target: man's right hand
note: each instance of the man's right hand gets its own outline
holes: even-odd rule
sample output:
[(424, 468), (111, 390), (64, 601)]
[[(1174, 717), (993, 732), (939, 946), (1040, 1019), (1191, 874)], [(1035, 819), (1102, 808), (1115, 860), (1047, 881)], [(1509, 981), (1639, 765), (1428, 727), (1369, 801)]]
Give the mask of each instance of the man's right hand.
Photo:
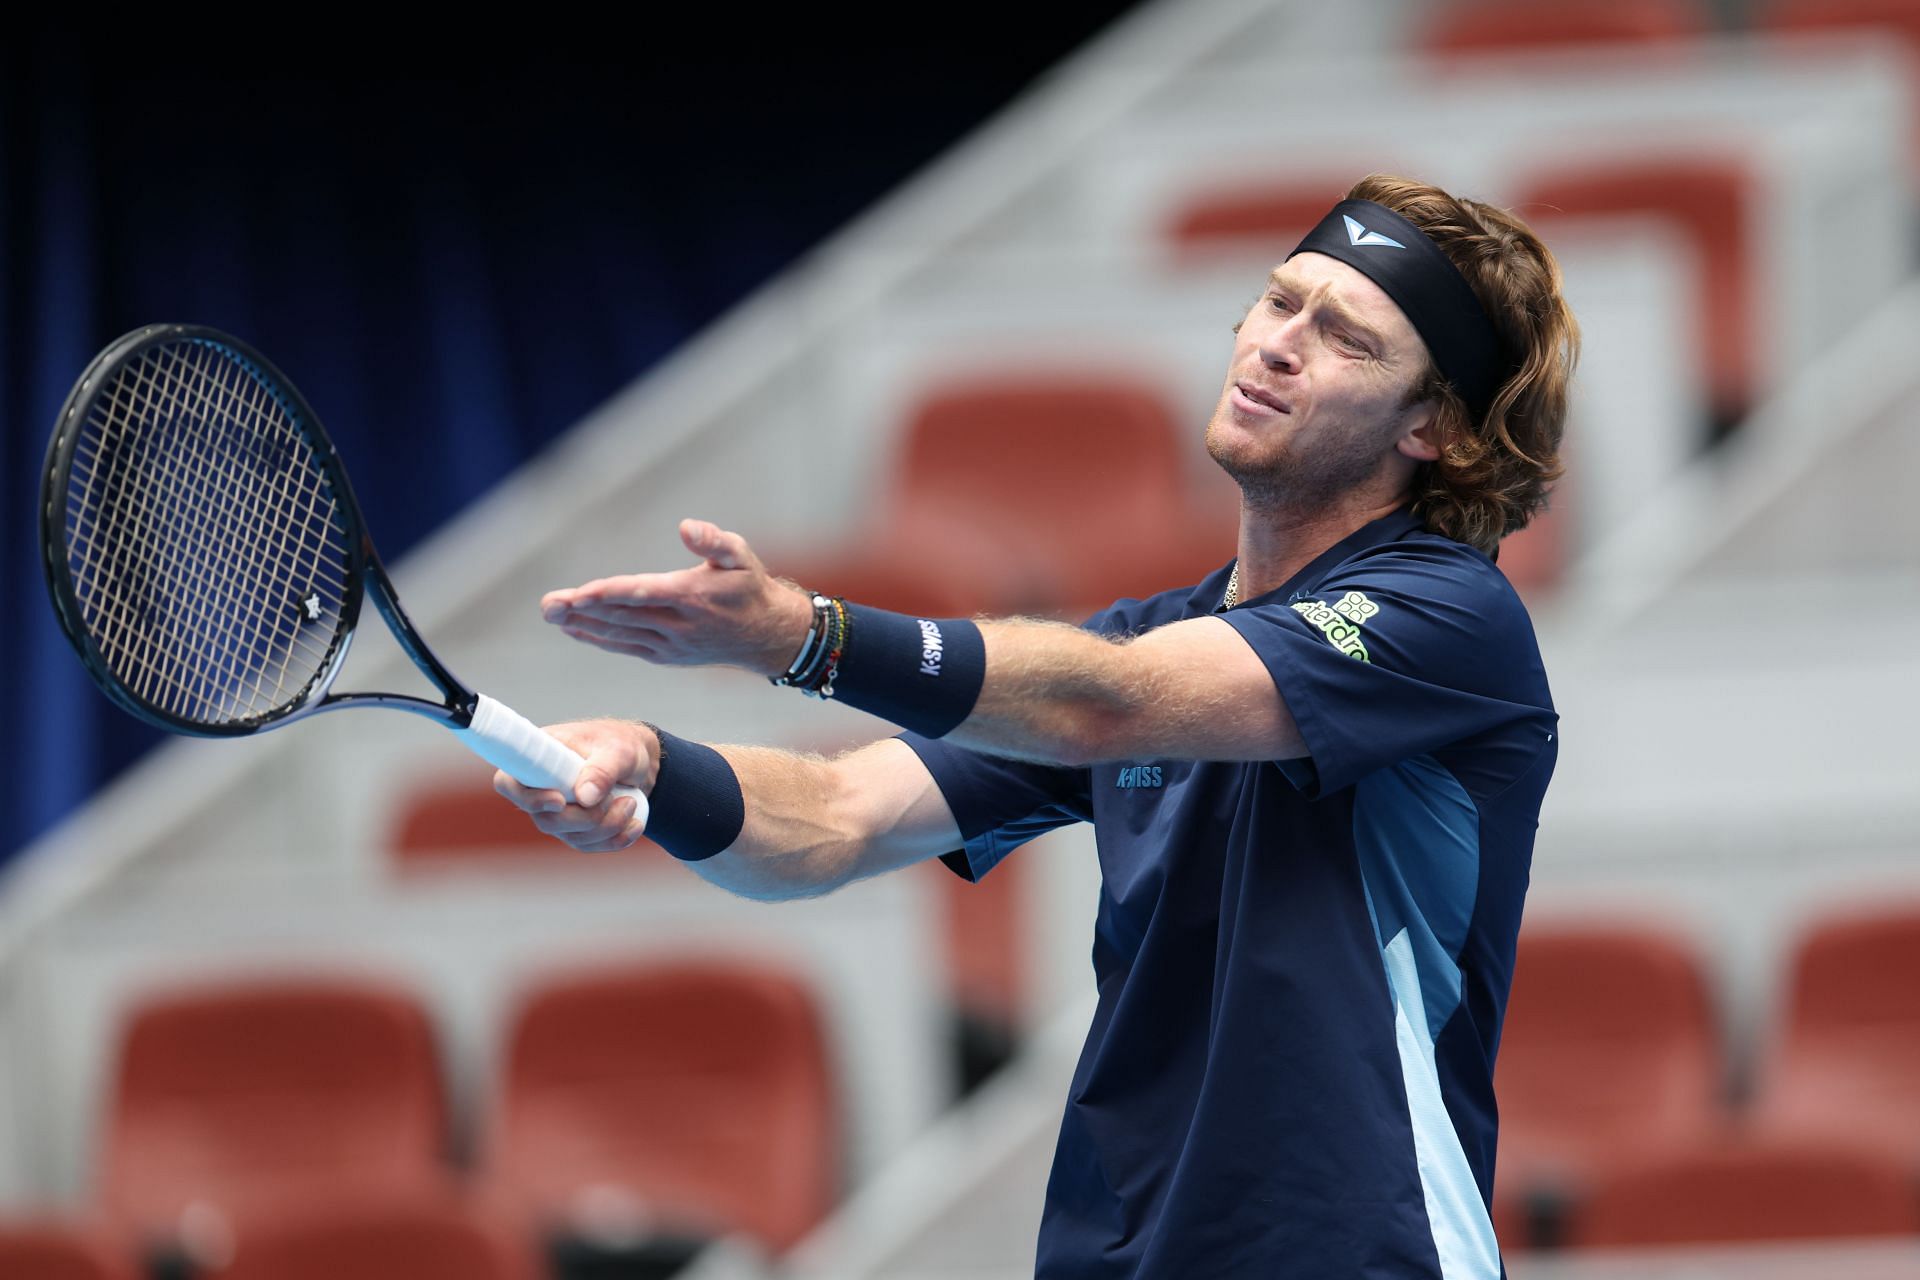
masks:
[(583, 852), (611, 852), (626, 848), (640, 839), (644, 827), (635, 821), (636, 801), (625, 795), (608, 800), (614, 786), (625, 784), (651, 795), (657, 771), (658, 740), (652, 730), (636, 722), (608, 719), (545, 726), (546, 731), (586, 759), (575, 785), (577, 802), (571, 802), (559, 791), (526, 787), (500, 770), (494, 776), (495, 790), (530, 816), (536, 828)]

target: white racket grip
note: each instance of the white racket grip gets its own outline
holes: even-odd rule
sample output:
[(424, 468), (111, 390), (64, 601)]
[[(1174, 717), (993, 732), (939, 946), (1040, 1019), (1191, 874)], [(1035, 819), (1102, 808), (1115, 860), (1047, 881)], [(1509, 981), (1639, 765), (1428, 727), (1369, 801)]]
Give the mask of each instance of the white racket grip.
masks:
[[(509, 707), (481, 693), (468, 728), (453, 730), (470, 750), (527, 786), (556, 789), (574, 800), (574, 785), (585, 759)], [(635, 787), (621, 785), (613, 787), (611, 796), (631, 795), (636, 803), (636, 816), (644, 827), (649, 815), (648, 797)]]

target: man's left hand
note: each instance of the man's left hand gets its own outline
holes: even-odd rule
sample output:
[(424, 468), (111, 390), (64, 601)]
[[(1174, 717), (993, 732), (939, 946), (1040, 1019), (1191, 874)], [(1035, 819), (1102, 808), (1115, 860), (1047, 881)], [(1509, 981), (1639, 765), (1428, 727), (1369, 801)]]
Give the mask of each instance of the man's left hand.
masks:
[(687, 519), (678, 526), (683, 544), (702, 561), (680, 571), (607, 577), (545, 595), (541, 615), (573, 638), (606, 650), (666, 665), (733, 665), (774, 677), (785, 671), (806, 639), (813, 617), (811, 601), (804, 591), (769, 574), (742, 536), (703, 520)]

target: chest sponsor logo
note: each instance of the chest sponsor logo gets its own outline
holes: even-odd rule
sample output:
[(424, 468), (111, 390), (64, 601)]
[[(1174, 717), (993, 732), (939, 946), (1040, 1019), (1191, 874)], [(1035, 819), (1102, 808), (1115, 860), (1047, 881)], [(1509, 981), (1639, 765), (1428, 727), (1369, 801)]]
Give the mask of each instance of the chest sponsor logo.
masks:
[(1371, 661), (1361, 635), (1363, 624), (1379, 613), (1379, 606), (1361, 592), (1352, 591), (1330, 606), (1322, 601), (1310, 600), (1294, 603), (1291, 607), (1325, 635), (1335, 648), (1348, 656), (1364, 662)]
[(1160, 788), (1163, 784), (1163, 774), (1161, 766), (1130, 766), (1119, 769), (1116, 785), (1119, 788)]

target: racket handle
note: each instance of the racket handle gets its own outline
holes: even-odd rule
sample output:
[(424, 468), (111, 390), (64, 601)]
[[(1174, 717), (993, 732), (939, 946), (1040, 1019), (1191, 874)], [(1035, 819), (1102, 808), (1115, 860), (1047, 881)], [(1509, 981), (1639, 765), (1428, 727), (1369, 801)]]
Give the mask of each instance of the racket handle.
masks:
[[(470, 750), (527, 786), (559, 790), (574, 800), (574, 784), (584, 763), (584, 758), (507, 706), (480, 693), (469, 727), (454, 731)], [(644, 827), (649, 815), (648, 797), (637, 788), (622, 785), (613, 787), (611, 797), (630, 795), (636, 800), (636, 816)]]

